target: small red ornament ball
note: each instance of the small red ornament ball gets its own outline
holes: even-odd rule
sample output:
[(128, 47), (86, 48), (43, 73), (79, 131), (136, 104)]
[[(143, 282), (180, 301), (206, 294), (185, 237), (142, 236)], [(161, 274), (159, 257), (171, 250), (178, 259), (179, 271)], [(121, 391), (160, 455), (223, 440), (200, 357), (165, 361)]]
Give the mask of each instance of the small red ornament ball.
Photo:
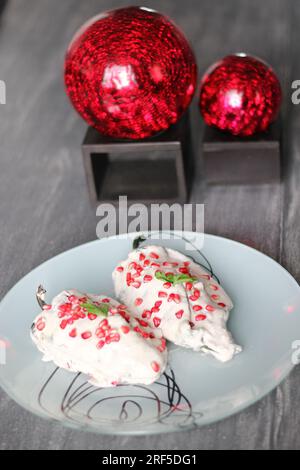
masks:
[(202, 81), (200, 92), (200, 109), (206, 124), (239, 136), (250, 136), (256, 133), (265, 131), (276, 118), (279, 112), (282, 96), (280, 83), (272, 68), (257, 58), (243, 54), (237, 54), (226, 57), (208, 70)]
[(105, 135), (117, 138), (141, 139), (152, 135), (168, 128), (171, 124), (176, 123), (191, 102), (197, 82), (197, 68), (193, 52), (187, 40), (177, 27), (166, 17), (152, 10), (140, 7), (129, 7), (110, 11), (92, 19), (82, 27), (72, 40), (67, 52), (65, 62), (65, 80), (66, 90), (74, 107), (87, 122)]

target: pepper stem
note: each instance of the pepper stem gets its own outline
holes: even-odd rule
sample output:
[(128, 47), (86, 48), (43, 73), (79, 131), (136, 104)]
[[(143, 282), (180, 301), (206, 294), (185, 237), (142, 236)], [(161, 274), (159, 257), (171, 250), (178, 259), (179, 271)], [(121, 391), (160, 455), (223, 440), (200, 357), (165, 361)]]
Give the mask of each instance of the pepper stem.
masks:
[(36, 292), (36, 299), (40, 307), (43, 309), (43, 308), (46, 304), (45, 299), (45, 295), (47, 291), (46, 291), (42, 285), (39, 285)]

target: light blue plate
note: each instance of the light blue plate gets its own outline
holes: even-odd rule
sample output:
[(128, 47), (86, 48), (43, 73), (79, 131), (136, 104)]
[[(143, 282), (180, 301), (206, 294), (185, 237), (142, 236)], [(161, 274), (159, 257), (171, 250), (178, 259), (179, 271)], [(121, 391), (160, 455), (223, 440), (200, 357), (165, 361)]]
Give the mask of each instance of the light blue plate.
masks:
[(300, 288), (289, 273), (273, 260), (253, 249), (233, 241), (206, 234), (202, 251), (207, 261), (199, 253), (187, 251), (183, 239), (161, 240), (154, 243), (172, 247), (186, 253), (208, 267), (207, 260), (236, 305), (230, 317), (229, 325), (237, 342), (243, 346), (244, 351), (231, 362), (222, 364), (211, 358), (177, 347), (170, 347), (169, 366), (165, 375), (153, 386), (123, 386), (107, 389), (98, 389), (88, 384), (85, 376), (56, 369), (52, 363), (42, 363), (40, 354), (30, 340), (29, 332), (32, 321), (39, 311), (35, 298), (35, 290), (40, 283), (47, 289), (49, 300), (62, 289), (75, 288), (84, 291), (114, 295), (111, 274), (116, 264), (126, 257), (131, 248), (132, 240), (122, 237), (99, 240), (78, 247), (49, 260), (24, 277), (6, 296), (0, 305), (0, 339), (6, 343), (6, 365), (0, 365), (0, 384), (9, 395), (23, 407), (42, 417), (56, 420), (68, 426), (101, 433), (124, 434), (137, 434), (179, 431), (214, 422), (237, 412), (257, 401), (280, 383), (292, 369), (293, 342), (300, 338)]

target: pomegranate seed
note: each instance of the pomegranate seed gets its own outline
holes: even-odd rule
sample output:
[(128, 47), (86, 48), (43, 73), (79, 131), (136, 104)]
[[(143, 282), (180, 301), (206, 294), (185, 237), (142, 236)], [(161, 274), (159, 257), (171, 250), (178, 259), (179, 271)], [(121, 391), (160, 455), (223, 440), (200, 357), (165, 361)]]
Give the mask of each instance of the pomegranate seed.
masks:
[(82, 332), (81, 337), (86, 340), (87, 339), (89, 339), (92, 335), (93, 334), (89, 331), (87, 331), (83, 333)]
[(178, 319), (181, 319), (184, 313), (184, 310), (182, 309), (180, 310), (175, 314)]
[(207, 311), (212, 312), (215, 310), (213, 306), (209, 305), (207, 305), (206, 308)]
[(36, 328), (40, 331), (41, 331), (45, 328), (46, 324), (45, 323), (43, 320), (41, 320), (37, 322)]
[(167, 277), (173, 276), (173, 272), (166, 272), (165, 275)]
[(158, 372), (160, 371), (160, 367), (158, 363), (155, 361), (154, 360), (151, 364), (151, 366), (154, 371), (154, 372)]
[(213, 290), (219, 290), (218, 286), (217, 286), (214, 284), (210, 284), (210, 286), (209, 287)]
[(161, 347), (160, 347), (163, 352), (166, 348), (166, 340), (165, 338), (161, 338)]
[(83, 319), (87, 316), (82, 312), (78, 314), (81, 319)]
[(168, 295), (166, 292), (160, 291), (158, 293), (158, 297), (161, 298), (166, 298)]
[(150, 260), (148, 260), (146, 259), (143, 264), (144, 266), (145, 267), (150, 265)]
[(181, 300), (181, 298), (179, 294), (178, 294), (173, 293), (169, 295), (168, 302), (174, 301), (175, 303), (179, 304)]
[(60, 328), (63, 329), (65, 329), (68, 323), (68, 321), (66, 320), (62, 320), (60, 324)]
[(43, 307), (43, 310), (47, 310), (45, 311), (50, 310), (51, 310), (52, 306), (47, 304), (46, 303)]
[(118, 309), (115, 307), (111, 307), (109, 310), (109, 312), (113, 315), (118, 314)]
[(114, 334), (109, 337), (111, 337), (111, 341), (114, 342), (119, 342), (120, 340), (120, 335), (117, 333)]
[(109, 303), (110, 301), (110, 299), (108, 298), (104, 298), (100, 301), (103, 303)]
[(143, 303), (143, 299), (141, 298), (136, 298), (135, 302), (134, 302), (136, 306), (138, 306), (142, 304)]
[(149, 338), (154, 339), (155, 339), (155, 335), (153, 333), (149, 333)]
[(148, 339), (150, 336), (150, 334), (144, 331), (141, 332), (141, 333), (143, 337), (143, 338)]
[(154, 317), (153, 319), (153, 323), (156, 328), (159, 327), (160, 323), (161, 323), (161, 319), (157, 317)]
[(187, 290), (191, 290), (193, 286), (193, 285), (191, 282), (187, 282), (185, 285), (185, 286)]
[(214, 294), (210, 296), (212, 297), (211, 298), (214, 300), (217, 300), (221, 297), (218, 295)]
[(151, 267), (160, 267), (160, 264), (155, 262), (152, 262), (151, 265)]
[(198, 305), (194, 305), (193, 308), (194, 311), (198, 311), (202, 310), (202, 306)]
[(158, 308), (162, 305), (162, 301), (156, 301), (155, 303), (155, 307)]
[(72, 325), (74, 322), (72, 317), (70, 318), (68, 318), (67, 323), (70, 325)]
[(222, 308), (225, 308), (226, 306), (227, 305), (221, 302), (217, 304)]
[(73, 321), (75, 321), (79, 319), (81, 317), (77, 314), (75, 312), (72, 316)]
[(137, 326), (135, 326), (134, 329), (134, 331), (140, 334), (142, 333), (142, 330)]
[(185, 267), (181, 267), (183, 268), (179, 268), (179, 272), (184, 274), (188, 274), (189, 272), (187, 268)]
[(58, 312), (57, 314), (58, 318), (63, 318), (66, 314), (62, 312)]
[(131, 329), (127, 326), (121, 326), (121, 329), (124, 334), (128, 334), (130, 330)]
[(79, 298), (80, 303), (86, 303), (87, 301), (87, 297), (83, 297)]
[(158, 259), (159, 257), (159, 255), (157, 253), (153, 252), (151, 252), (150, 255), (151, 258)]
[(90, 320), (94, 320), (97, 319), (97, 315), (95, 314), (90, 313), (89, 312), (88, 317)]
[(194, 295), (190, 295), (192, 296), (189, 296), (189, 300), (192, 301), (193, 301), (193, 302), (198, 300), (198, 297)]
[(202, 274), (204, 275), (200, 275), (199, 277), (206, 280), (210, 280), (211, 278), (211, 276), (210, 275)]
[(74, 301), (78, 300), (76, 296), (74, 295), (70, 295), (68, 298), (71, 303), (75, 302)]
[(163, 266), (168, 267), (172, 267), (172, 263), (170, 262), (163, 262)]
[(119, 315), (120, 315), (125, 319), (127, 315), (127, 313), (125, 311), (121, 310), (118, 311)]
[(195, 287), (193, 294), (194, 295), (198, 298), (199, 298), (201, 294), (199, 289), (196, 289)]
[(141, 286), (141, 282), (137, 281), (133, 281), (135, 282), (131, 283), (132, 287), (133, 287), (137, 289)]
[(166, 282), (163, 284), (164, 288), (168, 289), (173, 285), (169, 282)]
[(146, 257), (143, 253), (140, 253), (139, 258), (140, 261), (144, 261)]
[(207, 318), (206, 315), (200, 314), (198, 314), (195, 318), (196, 321), (202, 321), (206, 319)]
[(98, 338), (101, 338), (105, 336), (105, 331), (101, 328), (97, 328), (95, 333)]
[(99, 326), (103, 328), (103, 327), (107, 327), (109, 324), (107, 319), (103, 319), (100, 323), (100, 324)]
[(102, 340), (98, 342), (96, 347), (99, 349), (103, 348), (104, 344), (105, 346), (105, 341)]
[(117, 269), (118, 272), (123, 272), (124, 270), (125, 269), (121, 266), (118, 266)]
[(153, 278), (153, 277), (149, 275), (145, 275), (143, 279), (145, 283), (146, 282), (151, 282)]
[(69, 332), (69, 336), (72, 338), (75, 338), (77, 335), (77, 331), (75, 327), (74, 329), (73, 329)]
[(144, 327), (148, 327), (149, 326), (148, 322), (145, 321), (140, 319), (137, 319), (140, 325)]
[(128, 267), (130, 269), (136, 269), (137, 265), (138, 264), (134, 261), (130, 263)]
[(120, 310), (124, 310), (128, 307), (127, 306), (123, 304), (119, 304), (117, 308)]
[(148, 310), (144, 310), (144, 312), (142, 314), (142, 318), (150, 319), (152, 314), (152, 312)]
[(186, 261), (183, 263), (185, 267), (189, 266), (190, 265), (190, 261)]
[(152, 309), (151, 307), (151, 313), (157, 313), (161, 310), (157, 307), (153, 307)]

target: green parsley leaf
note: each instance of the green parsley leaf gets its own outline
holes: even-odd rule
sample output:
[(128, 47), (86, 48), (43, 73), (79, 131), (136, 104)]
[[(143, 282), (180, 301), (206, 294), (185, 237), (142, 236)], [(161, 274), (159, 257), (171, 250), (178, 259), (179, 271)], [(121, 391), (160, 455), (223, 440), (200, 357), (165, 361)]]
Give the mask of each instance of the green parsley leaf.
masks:
[(103, 303), (98, 306), (92, 303), (83, 303), (79, 305), (83, 308), (84, 308), (90, 313), (97, 315), (103, 316), (107, 316), (108, 314), (109, 309), (109, 305)]
[(155, 274), (156, 279), (171, 283), (175, 285), (178, 284), (186, 282), (195, 282), (199, 279), (192, 277), (186, 274), (180, 274), (176, 275), (170, 273), (166, 274), (162, 272), (158, 271)]

